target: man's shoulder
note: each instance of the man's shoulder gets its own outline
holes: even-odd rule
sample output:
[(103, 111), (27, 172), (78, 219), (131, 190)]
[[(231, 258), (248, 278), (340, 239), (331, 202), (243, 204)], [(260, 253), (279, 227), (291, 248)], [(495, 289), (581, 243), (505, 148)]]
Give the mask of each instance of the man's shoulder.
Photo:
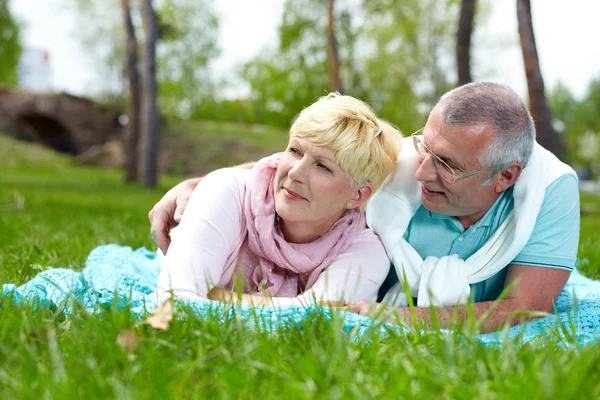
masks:
[(559, 177), (546, 188), (544, 197), (538, 218), (543, 216), (550, 212), (564, 212), (575, 207), (579, 208), (579, 190), (577, 177), (571, 174), (566, 174)]

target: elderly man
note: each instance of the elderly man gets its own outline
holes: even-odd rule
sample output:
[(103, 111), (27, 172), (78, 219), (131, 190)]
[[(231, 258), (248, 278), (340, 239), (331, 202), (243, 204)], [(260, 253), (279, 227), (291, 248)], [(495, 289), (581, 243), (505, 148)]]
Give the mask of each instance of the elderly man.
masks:
[[(385, 306), (384, 315), (411, 321), (408, 299), (402, 287), (407, 288), (417, 307), (414, 311), (417, 319), (429, 323), (434, 306), (441, 326), (448, 326), (453, 309), (457, 306), (459, 318), (467, 318), (464, 302), (472, 298), (475, 318), (480, 318), (494, 305), (483, 327), (488, 332), (506, 323), (515, 324), (523, 320), (515, 314), (521, 311), (551, 311), (575, 264), (579, 233), (579, 201), (577, 177), (571, 169), (535, 143), (535, 131), (533, 121), (524, 104), (513, 91), (503, 85), (483, 82), (464, 85), (444, 95), (432, 111), (424, 128), (404, 140), (404, 146), (395, 170), (367, 206), (367, 222), (380, 236), (394, 267), (380, 293), (388, 292), (382, 304), (366, 301), (350, 305), (352, 311), (361, 314), (372, 313)], [(168, 245), (168, 229), (175, 225), (195, 184), (195, 180), (182, 183), (168, 193), (150, 212), (153, 234), (163, 251)], [(511, 288), (500, 302), (494, 302), (505, 288)]]

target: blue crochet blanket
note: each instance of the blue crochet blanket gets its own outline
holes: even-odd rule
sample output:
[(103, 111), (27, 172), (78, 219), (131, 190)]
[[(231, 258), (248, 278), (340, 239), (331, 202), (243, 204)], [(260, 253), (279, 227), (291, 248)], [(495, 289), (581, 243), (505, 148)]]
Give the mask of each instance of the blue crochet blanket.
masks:
[[(90, 253), (84, 269), (80, 272), (62, 268), (50, 268), (42, 272), (24, 285), (17, 287), (11, 284), (3, 284), (0, 296), (13, 295), (15, 302), (35, 301), (50, 307), (64, 307), (68, 310), (71, 301), (80, 301), (91, 311), (102, 305), (110, 307), (117, 303), (120, 307), (129, 304), (133, 314), (142, 318), (158, 304), (148, 295), (155, 290), (159, 272), (159, 262), (155, 253), (143, 248), (133, 250), (129, 247), (106, 245), (95, 249)], [(509, 338), (519, 337), (525, 343), (552, 331), (564, 336), (575, 337), (579, 344), (586, 344), (600, 339), (600, 282), (591, 280), (574, 271), (557, 301), (554, 315), (529, 322), (502, 332), (478, 335), (478, 340), (485, 344), (500, 344), (505, 336)], [(260, 325), (269, 329), (276, 329), (278, 325), (301, 322), (315, 311), (315, 307), (302, 307), (295, 306), (282, 308), (264, 307), (239, 307), (234, 311), (251, 318), (260, 318)], [(402, 330), (400, 326), (376, 322), (371, 319), (348, 312), (342, 312), (344, 331), (355, 332), (359, 336), (374, 329), (384, 335), (391, 329)], [(215, 315), (215, 311), (229, 314), (233, 309), (225, 309), (213, 301), (197, 299), (184, 301), (199, 315)], [(324, 308), (320, 312), (331, 318), (331, 310)], [(560, 329), (561, 322), (567, 329)], [(575, 330), (570, 329), (574, 324)]]

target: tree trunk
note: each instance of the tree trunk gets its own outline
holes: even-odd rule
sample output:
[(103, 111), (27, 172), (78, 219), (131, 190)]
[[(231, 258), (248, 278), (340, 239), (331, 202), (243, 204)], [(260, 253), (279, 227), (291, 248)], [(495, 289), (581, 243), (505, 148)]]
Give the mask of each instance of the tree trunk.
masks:
[(157, 100), (156, 63), (156, 44), (158, 32), (157, 22), (157, 18), (152, 5), (152, 0), (142, 0), (142, 16), (145, 35), (144, 52), (142, 74), (142, 90), (141, 137), (142, 141), (141, 152), (141, 162), (142, 182), (145, 187), (155, 187), (157, 183), (159, 122)]
[(523, 54), (524, 64), (527, 80), (530, 104), (530, 110), (536, 125), (536, 135), (538, 143), (556, 155), (560, 157), (561, 150), (558, 138), (552, 127), (551, 120), (551, 115), (545, 94), (545, 90), (538, 57), (532, 23), (530, 0), (517, 0), (517, 14), (519, 29), (520, 40)]
[(140, 119), (140, 85), (137, 67), (138, 62), (137, 55), (138, 50), (134, 27), (132, 23), (129, 4), (129, 0), (121, 0), (122, 13), (126, 36), (126, 69), (129, 83), (128, 112), (128, 124), (126, 129), (125, 144), (125, 182), (132, 182), (138, 180), (138, 163), (139, 141)]
[(334, 4), (335, 0), (328, 0), (328, 21), (327, 32), (330, 78), (332, 89), (342, 94), (343, 92), (340, 75), (340, 71), (338, 54), (334, 28)]
[(471, 40), (474, 22), (476, 0), (462, 0), (457, 36), (456, 53), (456, 58), (458, 74), (458, 79), (457, 86), (463, 85), (472, 81), (470, 66), (470, 58)]

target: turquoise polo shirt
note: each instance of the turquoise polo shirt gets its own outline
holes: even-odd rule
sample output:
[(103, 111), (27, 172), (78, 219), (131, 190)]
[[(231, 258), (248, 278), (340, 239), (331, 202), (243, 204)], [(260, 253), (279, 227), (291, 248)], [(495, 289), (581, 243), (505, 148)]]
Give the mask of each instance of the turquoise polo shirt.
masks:
[[(543, 268), (556, 268), (570, 271), (574, 268), (578, 246), (580, 221), (579, 193), (577, 179), (571, 175), (564, 175), (547, 187), (542, 205), (531, 236), (528, 242), (512, 263)], [(504, 221), (513, 208), (512, 187), (502, 193), (492, 206), (480, 220), (465, 230), (457, 218), (430, 211), (421, 206), (411, 220), (404, 236), (405, 240), (418, 252), (423, 259), (429, 256), (441, 257), (456, 254), (462, 259), (467, 259), (485, 244)], [(476, 302), (495, 300), (503, 290), (508, 268), (504, 268), (495, 275), (484, 281), (471, 285), (472, 296)], [(382, 287), (381, 294), (398, 281), (394, 268), (390, 268), (392, 272)]]

